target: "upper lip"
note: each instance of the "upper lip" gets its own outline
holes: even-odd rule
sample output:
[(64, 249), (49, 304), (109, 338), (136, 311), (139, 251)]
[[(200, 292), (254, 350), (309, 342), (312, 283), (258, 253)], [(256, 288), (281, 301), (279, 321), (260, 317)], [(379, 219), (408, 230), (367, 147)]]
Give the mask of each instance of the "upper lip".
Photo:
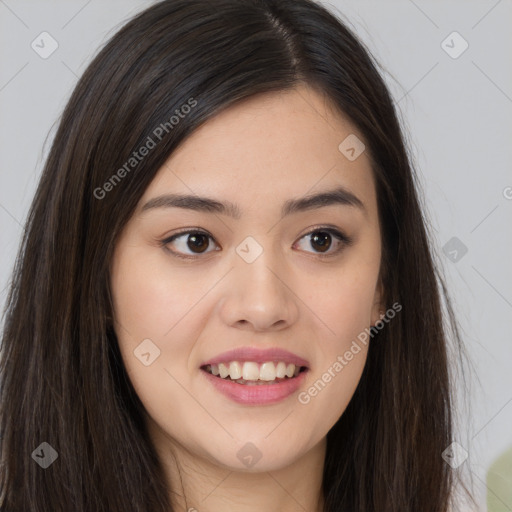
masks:
[(283, 362), (287, 364), (293, 364), (299, 366), (309, 367), (309, 362), (295, 354), (286, 350), (278, 348), (269, 348), (265, 349), (250, 347), (241, 347), (220, 354), (204, 362), (201, 366), (223, 363), (227, 363), (234, 361), (244, 362), (249, 361), (260, 364), (271, 361)]

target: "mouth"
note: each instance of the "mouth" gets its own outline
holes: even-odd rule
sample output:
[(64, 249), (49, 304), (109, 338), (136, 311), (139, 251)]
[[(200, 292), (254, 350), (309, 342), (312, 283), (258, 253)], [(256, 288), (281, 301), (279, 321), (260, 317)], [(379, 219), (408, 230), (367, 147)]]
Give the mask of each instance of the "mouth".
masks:
[(309, 362), (295, 354), (277, 347), (264, 349), (257, 347), (241, 347), (221, 354), (202, 363), (200, 367), (201, 372), (213, 388), (232, 401), (247, 406), (261, 406), (279, 403), (289, 398), (305, 385), (306, 376), (310, 370)]
[(267, 361), (260, 363), (253, 361), (227, 361), (224, 363), (202, 365), (200, 369), (213, 376), (223, 380), (247, 386), (274, 385), (297, 378), (300, 374), (305, 372), (309, 369), (305, 366), (288, 363), (284, 361)]

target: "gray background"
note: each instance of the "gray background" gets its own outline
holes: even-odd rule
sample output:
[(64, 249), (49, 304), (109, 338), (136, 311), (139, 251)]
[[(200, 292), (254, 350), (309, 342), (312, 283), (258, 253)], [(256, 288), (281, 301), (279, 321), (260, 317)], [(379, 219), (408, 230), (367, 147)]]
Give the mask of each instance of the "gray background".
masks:
[[(512, 1), (385, 1), (340, 0), (323, 3), (341, 16), (356, 31), (386, 70), (384, 76), (399, 106), (413, 158), (417, 166), (425, 198), (425, 209), (432, 223), (436, 249), (443, 266), (474, 369), (470, 391), (470, 410), (461, 402), (460, 430), (455, 438), (470, 454), (461, 469), (472, 475), (481, 510), (485, 510), (486, 487), (485, 474), (492, 461), (512, 445), (512, 337), (508, 329), (512, 316), (512, 30)], [(0, 174), (0, 219), (1, 231), (0, 282), (2, 307), (6, 298), (6, 287), (20, 239), (23, 225), (58, 119), (78, 77), (99, 48), (130, 16), (150, 5), (151, 1), (0, 0)], [(43, 30), (49, 32), (59, 45), (52, 55), (44, 60), (30, 46)], [(470, 45), (457, 59), (447, 54), (441, 43), (456, 30)], [(460, 40), (450, 38), (446, 42), (454, 53), (462, 48)], [(455, 245), (445, 246), (455, 236)], [(466, 255), (461, 252), (462, 244), (468, 249)]]

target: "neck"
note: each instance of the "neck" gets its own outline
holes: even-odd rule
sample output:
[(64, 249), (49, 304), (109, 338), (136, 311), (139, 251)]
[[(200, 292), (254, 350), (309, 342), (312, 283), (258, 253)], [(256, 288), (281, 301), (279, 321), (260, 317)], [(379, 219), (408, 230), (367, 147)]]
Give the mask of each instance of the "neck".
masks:
[(154, 423), (149, 421), (149, 431), (163, 465), (171, 493), (172, 510), (195, 512), (252, 512), (264, 510), (270, 512), (323, 512), (323, 503), (322, 482), (326, 443), (325, 438), (308, 452), (285, 467), (263, 472), (241, 472), (217, 465), (212, 461), (191, 453), (160, 430)]

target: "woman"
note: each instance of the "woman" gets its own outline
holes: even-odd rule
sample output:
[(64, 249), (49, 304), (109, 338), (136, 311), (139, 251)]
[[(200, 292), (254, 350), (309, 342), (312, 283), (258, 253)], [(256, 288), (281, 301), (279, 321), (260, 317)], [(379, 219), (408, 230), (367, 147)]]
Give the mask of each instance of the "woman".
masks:
[[(369, 53), (349, 30), (320, 5), (308, 0), (218, 0), (214, 10), (206, 0), (166, 0), (143, 11), (115, 35), (84, 72), (65, 110), (33, 203), (10, 292), (2, 348), (1, 387), (1, 511), (247, 510), (372, 511), (448, 511), (456, 478), (440, 454), (452, 443), (452, 393), (438, 279), (409, 161), (392, 101)], [(458, 349), (460, 341), (448, 301), (448, 312)]]

